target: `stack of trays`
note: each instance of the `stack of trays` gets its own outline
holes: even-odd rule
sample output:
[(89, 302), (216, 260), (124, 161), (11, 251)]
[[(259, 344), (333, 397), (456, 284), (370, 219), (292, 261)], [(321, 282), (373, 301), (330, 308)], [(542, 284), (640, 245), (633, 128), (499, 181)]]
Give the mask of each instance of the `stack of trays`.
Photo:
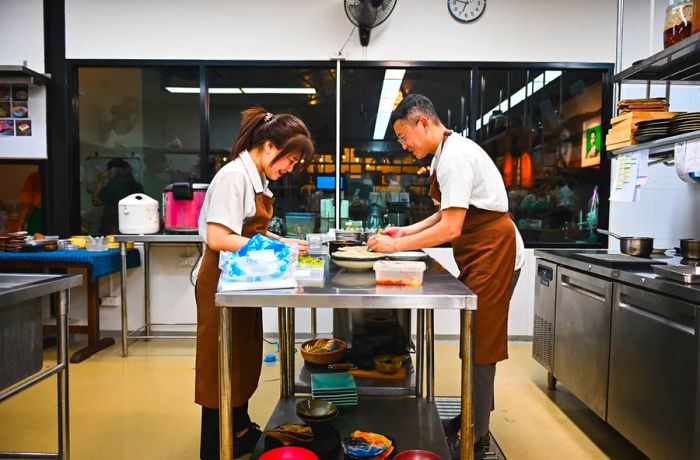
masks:
[(636, 124), (637, 129), (634, 134), (634, 139), (638, 142), (646, 142), (660, 138), (667, 137), (669, 134), (671, 123), (671, 119), (661, 119), (657, 120), (653, 120), (641, 121)]
[(5, 243), (5, 250), (9, 252), (20, 252), (25, 245), (27, 237), (27, 233), (26, 230), (21, 232), (11, 233), (7, 234), (8, 238)]
[(356, 384), (354, 378), (350, 373), (345, 372), (343, 373), (314, 373), (311, 377), (312, 398), (331, 402), (337, 406), (353, 406), (357, 405), (358, 400)]
[(689, 112), (687, 113), (677, 115), (670, 120), (670, 134), (674, 136), (700, 130), (700, 112)]

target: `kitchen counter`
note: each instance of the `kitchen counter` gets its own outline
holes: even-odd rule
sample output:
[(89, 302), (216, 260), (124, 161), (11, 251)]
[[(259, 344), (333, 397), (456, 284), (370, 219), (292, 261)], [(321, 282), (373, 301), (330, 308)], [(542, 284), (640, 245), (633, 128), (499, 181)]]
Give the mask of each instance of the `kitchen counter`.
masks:
[[(447, 457), (448, 449), (434, 402), (434, 324), (433, 309), (450, 309), (463, 311), (460, 324), (464, 339), (461, 343), (462, 362), (461, 410), (463, 414), (461, 432), (464, 439), (471, 439), (473, 435), (472, 413), (472, 330), (473, 314), (477, 307), (476, 295), (433, 259), (428, 258), (422, 286), (387, 286), (376, 285), (374, 272), (350, 272), (331, 263), (327, 265), (324, 282), (290, 289), (224, 292), (216, 294), (216, 302), (219, 312), (219, 407), (230, 407), (231, 387), (230, 371), (231, 361), (231, 307), (277, 307), (280, 337), (280, 401), (268, 425), (270, 427), (282, 420), (289, 421), (295, 395), (293, 375), (294, 365), (294, 308), (408, 309), (416, 309), (418, 317), (416, 348), (416, 369), (417, 381), (415, 398), (379, 400), (381, 405), (366, 404), (371, 401), (362, 395), (358, 407), (341, 411), (341, 415), (333, 424), (344, 431), (352, 427), (375, 426), (377, 430), (390, 436), (402, 434), (398, 449), (429, 448)], [(219, 415), (221, 439), (220, 452), (222, 460), (229, 460), (233, 441), (230, 411), (221, 411)], [(413, 436), (405, 436), (405, 420), (422, 421)], [(472, 460), (474, 455), (472, 447), (465, 443), (461, 450), (461, 459)], [(423, 394), (423, 360), (426, 365), (426, 399)], [(256, 455), (262, 451), (262, 438), (256, 448)], [(376, 407), (386, 408), (377, 414)], [(385, 417), (388, 412), (395, 417)]]
[[(643, 289), (684, 300), (700, 306), (700, 284), (692, 285), (661, 277), (652, 271), (651, 266), (641, 267), (635, 267), (613, 268), (580, 258), (576, 254), (620, 254), (618, 252), (603, 250), (583, 250), (579, 249), (571, 250), (543, 250), (535, 250), (535, 256), (567, 267), (638, 287)], [(679, 265), (682, 259), (676, 256), (653, 255), (651, 259), (662, 261), (669, 265)]]

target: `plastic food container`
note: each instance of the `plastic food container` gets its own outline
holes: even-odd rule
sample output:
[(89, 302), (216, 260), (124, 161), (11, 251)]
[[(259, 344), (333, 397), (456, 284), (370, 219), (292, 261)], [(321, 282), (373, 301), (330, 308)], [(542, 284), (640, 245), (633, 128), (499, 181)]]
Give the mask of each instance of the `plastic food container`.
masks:
[(423, 262), (413, 261), (393, 261), (381, 260), (374, 263), (373, 268), (375, 273), (376, 283), (380, 285), (419, 286), (423, 284), (423, 275), (427, 265)]

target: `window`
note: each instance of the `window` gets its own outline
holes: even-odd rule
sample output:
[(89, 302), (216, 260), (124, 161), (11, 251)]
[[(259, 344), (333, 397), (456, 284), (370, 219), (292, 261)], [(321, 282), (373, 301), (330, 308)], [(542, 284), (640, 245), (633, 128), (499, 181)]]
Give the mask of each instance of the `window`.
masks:
[(311, 232), (325, 232), (335, 226), (333, 206), (335, 162), (335, 124), (336, 84), (334, 67), (307, 67), (210, 67), (207, 72), (210, 104), (210, 169), (212, 176), (228, 159), (231, 148), (240, 128), (240, 111), (254, 105), (261, 106), (272, 113), (290, 113), (300, 118), (307, 125), (315, 144), (316, 155), (305, 171), (299, 174), (288, 174), (269, 185), (275, 196), (275, 203), (271, 231), (297, 238)]
[(598, 221), (600, 188), (605, 186), (607, 179), (604, 170), (602, 127), (604, 70), (514, 69), (481, 70), (480, 83), (481, 87), (476, 124), (476, 139), (492, 158), (501, 172), (508, 192), (509, 206), (526, 244), (533, 246), (552, 243), (579, 244), (594, 244), (599, 242), (595, 229)]
[[(163, 189), (167, 184), (184, 181), (201, 182), (199, 75), (197, 67), (81, 67), (78, 73), (81, 232), (87, 234), (118, 234), (118, 201), (131, 193), (142, 192), (161, 202)], [(189, 88), (191, 92), (183, 92), (182, 88)]]
[(398, 143), (392, 127), (388, 124), (390, 114), (407, 93), (421, 93), (432, 100), (441, 119), (445, 125), (458, 132), (466, 133), (468, 122), (469, 73), (466, 68), (419, 68), (353, 67), (342, 68), (341, 93), (342, 106), (341, 113), (341, 173), (346, 183), (342, 191), (341, 226), (349, 225), (376, 228), (388, 225), (403, 226), (417, 222), (433, 214), (437, 209), (428, 195), (428, 182), (431, 156), (418, 161)]

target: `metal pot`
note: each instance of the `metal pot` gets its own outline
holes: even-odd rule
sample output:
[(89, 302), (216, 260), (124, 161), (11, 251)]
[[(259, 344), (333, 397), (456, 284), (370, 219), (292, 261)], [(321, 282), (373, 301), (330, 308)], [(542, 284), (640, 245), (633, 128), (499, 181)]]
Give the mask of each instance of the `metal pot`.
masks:
[(681, 256), (685, 259), (691, 259), (695, 260), (700, 259), (700, 239), (680, 239), (680, 248)]
[(360, 242), (362, 237), (362, 232), (359, 230), (335, 230), (335, 236), (337, 241), (353, 241)]
[(622, 253), (633, 256), (648, 258), (651, 254), (653, 250), (653, 238), (647, 237), (623, 237), (607, 230), (597, 229), (598, 232), (615, 238), (620, 241), (620, 249)]

